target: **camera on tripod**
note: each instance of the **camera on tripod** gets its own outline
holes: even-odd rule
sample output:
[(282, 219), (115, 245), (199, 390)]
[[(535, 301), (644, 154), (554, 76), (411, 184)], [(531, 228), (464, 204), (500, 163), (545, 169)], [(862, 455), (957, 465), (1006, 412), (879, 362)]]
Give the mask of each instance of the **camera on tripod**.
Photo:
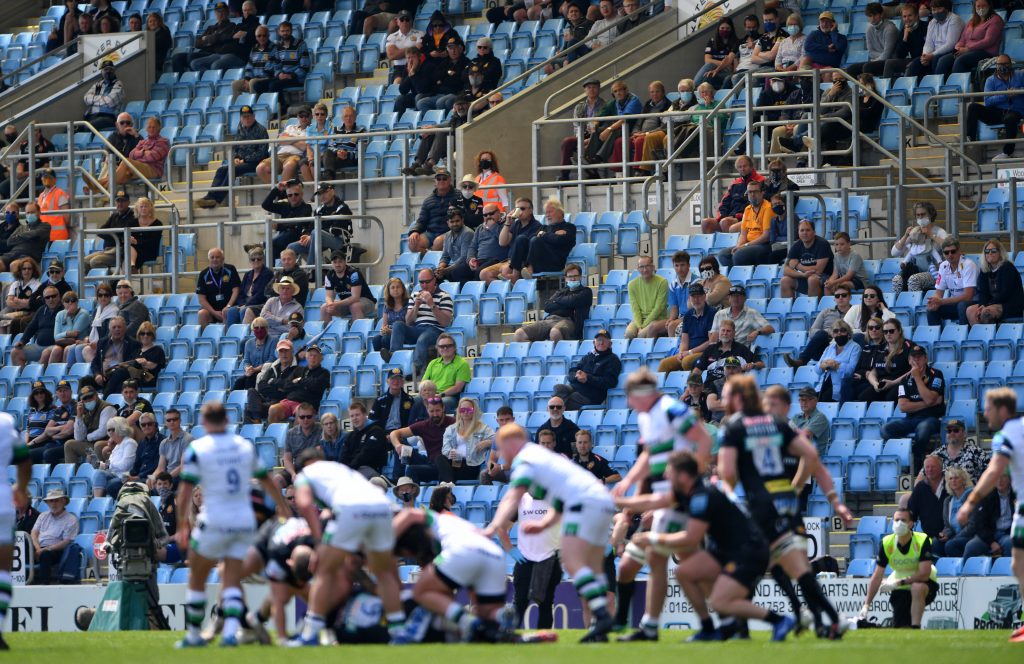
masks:
[(130, 582), (136, 581), (147, 582), (155, 573), (157, 564), (153, 536), (150, 523), (145, 517), (129, 517), (122, 521), (120, 536), (112, 539), (116, 544), (107, 544), (113, 555), (112, 561), (121, 579)]

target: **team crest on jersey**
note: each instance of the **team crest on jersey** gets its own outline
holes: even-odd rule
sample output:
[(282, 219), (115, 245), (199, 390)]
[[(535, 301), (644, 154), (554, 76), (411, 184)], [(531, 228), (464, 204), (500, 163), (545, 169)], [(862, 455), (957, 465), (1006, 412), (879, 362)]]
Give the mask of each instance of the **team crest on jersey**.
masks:
[(722, 571), (726, 574), (733, 574), (736, 570), (736, 564), (733, 562), (727, 562)]

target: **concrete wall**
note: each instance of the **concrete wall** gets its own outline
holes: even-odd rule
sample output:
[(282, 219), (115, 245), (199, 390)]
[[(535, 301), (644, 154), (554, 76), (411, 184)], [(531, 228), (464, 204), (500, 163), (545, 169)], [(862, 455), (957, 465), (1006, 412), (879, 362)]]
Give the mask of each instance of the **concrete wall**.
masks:
[(50, 3), (37, 0), (3, 0), (3, 9), (0, 13), (0, 32), (10, 32), (12, 28), (18, 28), (35, 22), (46, 10)]

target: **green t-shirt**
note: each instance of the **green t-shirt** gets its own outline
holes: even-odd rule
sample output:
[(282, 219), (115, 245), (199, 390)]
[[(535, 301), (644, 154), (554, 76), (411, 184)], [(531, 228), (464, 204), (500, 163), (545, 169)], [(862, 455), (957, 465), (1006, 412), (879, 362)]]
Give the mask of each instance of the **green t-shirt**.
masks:
[(450, 364), (445, 364), (441, 356), (429, 362), (421, 380), (432, 380), (436, 385), (440, 394), (460, 381), (468, 383), (471, 379), (471, 370), (469, 365), (463, 357), (456, 355)]

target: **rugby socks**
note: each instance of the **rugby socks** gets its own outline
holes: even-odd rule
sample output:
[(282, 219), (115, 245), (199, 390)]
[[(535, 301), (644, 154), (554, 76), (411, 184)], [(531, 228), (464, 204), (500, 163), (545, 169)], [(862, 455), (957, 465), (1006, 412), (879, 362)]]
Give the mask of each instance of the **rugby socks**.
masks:
[(237, 587), (230, 587), (224, 589), (222, 593), (222, 606), (224, 617), (224, 621), (222, 635), (229, 637), (236, 637), (240, 627), (241, 621), (245, 613), (245, 609), (244, 600), (241, 588)]
[(721, 619), (719, 623), (719, 632), (722, 640), (728, 640), (734, 636), (738, 629), (737, 619), (731, 616), (726, 616)]
[(776, 565), (771, 568), (770, 572), (773, 579), (789, 600), (791, 605), (794, 616), (799, 616), (801, 604), (797, 595), (796, 590), (787, 574), (780, 565)]
[(597, 575), (588, 567), (584, 566), (580, 568), (574, 576), (573, 583), (578, 593), (587, 603), (595, 617), (606, 612), (607, 577), (602, 573)]
[(465, 608), (460, 604), (456, 602), (452, 602), (445, 611), (445, 616), (452, 624), (458, 624), (465, 610)]
[(647, 636), (656, 637), (658, 633), (659, 621), (657, 618), (652, 618), (649, 614), (645, 613), (640, 620), (639, 627)]
[(406, 619), (405, 613), (401, 611), (386, 614), (387, 625), (389, 630), (399, 629), (404, 626)]
[(783, 616), (773, 611), (769, 610), (764, 620), (774, 626), (782, 622), (784, 618)]
[(701, 627), (702, 631), (707, 632), (712, 632), (715, 628), (713, 619), (710, 617), (701, 620)]
[(616, 625), (628, 625), (630, 612), (636, 588), (636, 581), (619, 582), (617, 589), (616, 615), (615, 620)]
[(311, 641), (319, 638), (320, 632), (325, 626), (325, 620), (323, 616), (311, 612), (306, 614), (301, 638), (305, 641)]
[(205, 592), (201, 591), (195, 591), (190, 589), (186, 591), (185, 604), (185, 617), (188, 635), (191, 640), (201, 639), (201, 627), (205, 616), (206, 598)]
[(839, 624), (840, 620), (837, 612), (823, 592), (813, 573), (809, 571), (803, 575), (798, 579), (798, 583), (803, 594), (815, 617), (816, 625), (820, 624), (820, 613), (826, 614), (833, 625)]
[(9, 571), (0, 571), (0, 625), (2, 625), (4, 620), (12, 598), (12, 577)]

